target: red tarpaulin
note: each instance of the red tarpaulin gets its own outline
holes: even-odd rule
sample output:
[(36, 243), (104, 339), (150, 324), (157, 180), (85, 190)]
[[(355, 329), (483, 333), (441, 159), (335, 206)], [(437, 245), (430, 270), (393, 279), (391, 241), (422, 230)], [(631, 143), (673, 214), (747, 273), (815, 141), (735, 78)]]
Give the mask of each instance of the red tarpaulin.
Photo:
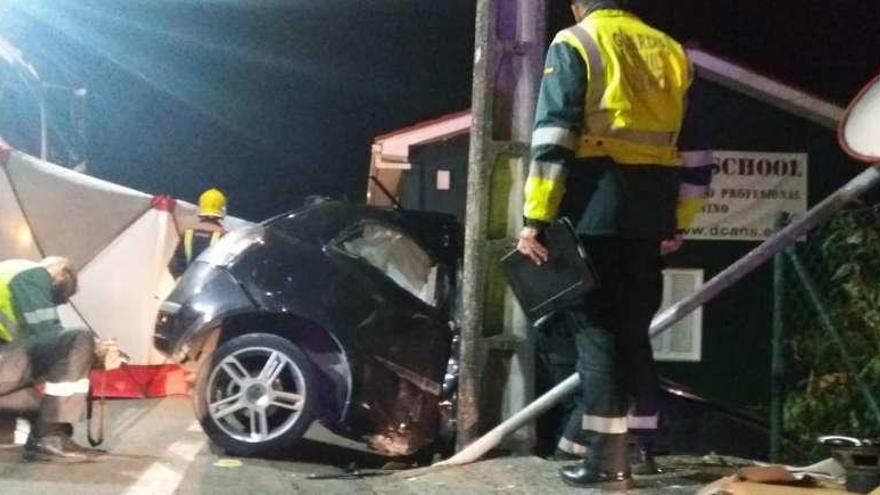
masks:
[(184, 368), (178, 365), (126, 365), (114, 370), (93, 370), (90, 377), (91, 385), (91, 396), (96, 397), (119, 398), (152, 398), (179, 395), (187, 395), (187, 387)]

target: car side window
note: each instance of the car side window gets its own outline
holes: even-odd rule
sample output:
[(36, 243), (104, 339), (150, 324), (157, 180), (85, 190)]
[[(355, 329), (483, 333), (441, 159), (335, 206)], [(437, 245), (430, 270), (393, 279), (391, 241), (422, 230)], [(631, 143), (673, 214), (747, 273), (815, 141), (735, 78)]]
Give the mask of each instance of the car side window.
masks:
[(345, 252), (361, 258), (381, 271), (398, 285), (426, 303), (434, 306), (438, 303), (436, 294), (438, 270), (438, 264), (416, 242), (402, 232), (384, 225), (374, 224), (364, 224), (342, 240), (339, 245)]

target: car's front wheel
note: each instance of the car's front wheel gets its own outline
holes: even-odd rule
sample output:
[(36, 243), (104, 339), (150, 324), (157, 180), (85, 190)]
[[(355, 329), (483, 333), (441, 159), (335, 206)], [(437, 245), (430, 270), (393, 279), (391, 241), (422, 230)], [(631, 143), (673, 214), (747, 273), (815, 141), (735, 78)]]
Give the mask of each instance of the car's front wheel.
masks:
[(281, 337), (269, 334), (249, 334), (229, 340), (219, 347), (200, 369), (194, 398), (196, 412), (204, 430), (213, 442), (232, 455), (256, 456), (287, 447), (302, 437), (312, 422), (317, 393), (313, 368), (307, 357), (296, 345)]

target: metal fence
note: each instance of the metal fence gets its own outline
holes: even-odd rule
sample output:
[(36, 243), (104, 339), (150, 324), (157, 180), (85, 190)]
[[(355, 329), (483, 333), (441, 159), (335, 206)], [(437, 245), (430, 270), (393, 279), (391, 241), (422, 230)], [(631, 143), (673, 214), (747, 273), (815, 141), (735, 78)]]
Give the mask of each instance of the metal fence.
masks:
[(773, 356), (773, 391), (771, 409), (773, 432), (771, 457), (790, 462), (820, 458), (828, 452), (816, 440), (817, 436), (833, 434), (864, 438), (880, 438), (880, 408), (877, 397), (880, 392), (880, 204), (845, 208), (778, 255), (775, 264), (775, 294)]

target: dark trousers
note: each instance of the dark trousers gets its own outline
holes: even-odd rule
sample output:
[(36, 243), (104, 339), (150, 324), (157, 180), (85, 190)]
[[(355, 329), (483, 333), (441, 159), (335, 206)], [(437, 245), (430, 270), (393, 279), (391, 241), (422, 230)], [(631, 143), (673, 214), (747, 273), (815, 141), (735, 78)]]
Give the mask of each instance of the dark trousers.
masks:
[[(37, 414), (38, 423), (75, 423), (85, 419), (87, 390), (82, 390), (83, 380), (88, 378), (94, 354), (94, 340), (90, 332), (82, 330), (71, 330), (52, 337), (45, 337), (38, 340), (7, 343), (0, 345), (0, 409), (10, 412), (22, 413), (29, 412)], [(44, 382), (46, 389), (41, 399), (32, 391), (37, 382)]]
[(636, 417), (657, 417), (658, 379), (648, 332), (650, 322), (660, 305), (662, 296), (662, 263), (658, 240), (637, 240), (597, 237), (587, 237), (582, 240), (595, 265), (601, 286), (586, 297), (583, 306), (567, 312), (561, 321), (570, 328), (578, 355), (576, 368), (582, 379), (580, 415), (572, 415), (565, 436), (588, 445), (599, 468), (611, 471), (626, 470), (626, 418), (629, 412)]
[[(577, 350), (574, 344), (574, 338), (569, 327), (563, 320), (563, 315), (557, 315), (539, 329), (532, 329), (536, 354), (535, 385), (537, 394), (541, 395), (560, 383), (576, 372)], [(569, 400), (563, 401), (540, 417), (536, 423), (536, 431), (538, 438), (537, 447), (538, 455), (547, 455), (559, 450), (573, 454), (581, 454), (584, 449), (584, 442), (580, 439), (581, 394), (578, 390)]]

